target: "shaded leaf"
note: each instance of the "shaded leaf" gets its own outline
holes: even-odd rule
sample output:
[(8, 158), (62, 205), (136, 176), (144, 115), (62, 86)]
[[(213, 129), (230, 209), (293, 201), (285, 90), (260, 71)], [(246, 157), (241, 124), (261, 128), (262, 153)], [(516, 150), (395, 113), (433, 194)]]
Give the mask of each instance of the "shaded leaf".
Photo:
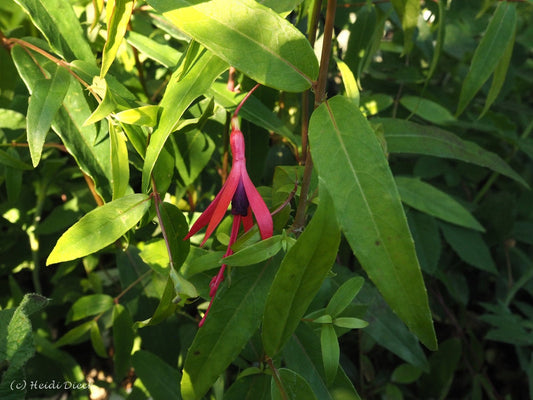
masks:
[(522, 177), (509, 167), (507, 163), (496, 154), (483, 149), (475, 143), (463, 140), (449, 131), (434, 127), (421, 125), (408, 121), (389, 118), (377, 118), (372, 121), (382, 126), (385, 132), (385, 136), (387, 143), (387, 148), (390, 153), (410, 153), (430, 155), (437, 157), (450, 158), (459, 160), (489, 168), (515, 180), (525, 186), (529, 187)]
[(279, 388), (274, 379), (271, 380), (271, 400), (296, 400), (303, 399), (310, 400), (317, 399), (308, 383), (296, 372), (286, 368), (282, 368), (277, 371), (282, 385), (282, 389)]
[(335, 218), (330, 196), (323, 185), (320, 191), (320, 202), (318, 208), (309, 224), (285, 256), (268, 294), (263, 320), (262, 338), (265, 351), (269, 356), (274, 356), (279, 352), (296, 328), (332, 266), (335, 259), (340, 241), (340, 232)]
[(309, 135), (313, 158), (319, 174), (332, 197), (337, 218), (351, 247), (363, 267), (391, 307), (428, 348), (435, 349), (437, 344), (426, 291), (410, 232), (393, 177), (382, 149), (372, 129), (357, 107), (345, 97), (337, 96), (324, 103), (314, 111), (310, 121)]
[(112, 318), (113, 322), (113, 336), (114, 352), (113, 356), (114, 364), (114, 374), (117, 380), (120, 381), (126, 376), (130, 368), (131, 353), (135, 336), (133, 329), (133, 323), (132, 318), (128, 310), (120, 304), (116, 304), (113, 308), (113, 314)]
[(147, 389), (154, 400), (180, 400), (179, 387), (179, 382), (181, 378), (179, 371), (169, 365), (152, 353), (143, 350), (139, 350), (133, 354), (131, 361), (135, 369), (135, 373)]
[(114, 302), (111, 296), (104, 294), (94, 294), (81, 297), (73, 304), (67, 316), (67, 322), (76, 321), (91, 316), (100, 314), (112, 308)]
[(445, 124), (456, 120), (454, 116), (444, 107), (438, 103), (427, 99), (415, 96), (404, 96), (400, 99), (400, 103), (406, 108), (414, 114), (426, 120), (435, 124)]
[(402, 202), (418, 210), (441, 219), (448, 222), (468, 228), (484, 232), (485, 230), (481, 224), (473, 217), (471, 213), (452, 197), (446, 193), (416, 178), (406, 177), (396, 177), (395, 180)]

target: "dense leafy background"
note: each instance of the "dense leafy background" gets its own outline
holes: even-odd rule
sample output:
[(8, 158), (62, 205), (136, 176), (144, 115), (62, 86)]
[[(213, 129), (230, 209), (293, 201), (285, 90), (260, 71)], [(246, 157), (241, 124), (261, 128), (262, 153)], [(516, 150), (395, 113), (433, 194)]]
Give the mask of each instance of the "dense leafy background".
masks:
[[(240, 1), (145, 0), (2, 0), (0, 10), (0, 398), (159, 399), (533, 399), (533, 193), (533, 47), (533, 1), (459, 0), (323, 1)], [(209, 301), (209, 283), (229, 242), (230, 217), (225, 218), (205, 247), (200, 248), (201, 234), (183, 242), (189, 226), (219, 190), (229, 171), (228, 134), (231, 112), (256, 82), (263, 84), (241, 109), (241, 126), (246, 138), (248, 172), (271, 210), (286, 206), (274, 216), (275, 236), (263, 242), (255, 229), (239, 238), (227, 263), (232, 270), (217, 296), (204, 328), (196, 326)], [(58, 383), (59, 387), (37, 387), (30, 382)], [(228, 91), (228, 81), (240, 90)]]

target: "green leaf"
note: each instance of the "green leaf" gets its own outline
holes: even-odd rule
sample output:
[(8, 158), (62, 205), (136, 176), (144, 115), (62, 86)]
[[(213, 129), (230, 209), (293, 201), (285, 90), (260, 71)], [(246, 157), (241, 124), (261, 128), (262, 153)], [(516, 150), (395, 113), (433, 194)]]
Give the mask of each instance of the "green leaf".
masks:
[(403, 32), (404, 30), (404, 53), (409, 53), (413, 46), (413, 35), (417, 26), (419, 14), (420, 14), (420, 1), (416, 0), (391, 0), (393, 6), (401, 21)]
[(402, 364), (395, 368), (392, 374), (391, 379), (393, 382), (407, 384), (412, 383), (418, 380), (421, 375), (423, 371), (419, 368), (415, 366), (408, 364)]
[(263, 313), (267, 292), (276, 270), (274, 262), (268, 261), (254, 267), (234, 269), (231, 279), (231, 285), (226, 284), (219, 289), (205, 323), (198, 332), (187, 354), (181, 385), (181, 393), (185, 400), (201, 398), (213, 384), (219, 376), (238, 355), (258, 327)]
[(82, 324), (75, 327), (67, 332), (59, 339), (53, 344), (57, 348), (61, 347), (65, 345), (74, 344), (78, 343), (87, 333), (91, 331), (94, 321), (90, 320)]
[(339, 364), (340, 349), (337, 337), (333, 325), (329, 324), (325, 324), (321, 326), (321, 348), (325, 374), (327, 384), (330, 385), (335, 378)]
[(410, 230), (414, 240), (418, 258), (422, 267), (423, 271), (432, 274), (437, 270), (438, 264), (442, 249), (441, 239), (439, 234), (438, 225), (436, 219), (426, 214), (414, 210), (410, 210), (407, 216)]
[(175, 292), (173, 282), (169, 276), (164, 291), (160, 298), (159, 303), (156, 309), (153, 313), (151, 317), (143, 321), (136, 321), (134, 324), (134, 329), (141, 328), (146, 326), (155, 325), (163, 321), (175, 312), (177, 305), (172, 301), (175, 297)]
[(468, 228), (484, 232), (485, 230), (481, 224), (473, 217), (471, 213), (452, 197), (446, 193), (416, 178), (406, 177), (396, 177), (395, 181), (403, 203), (418, 210), (441, 219), (448, 222)]
[(0, 149), (0, 164), (2, 164), (15, 169), (24, 170), (30, 170), (32, 169), (31, 165), (28, 164), (24, 162), (5, 151)]
[(283, 235), (276, 235), (260, 241), (237, 252), (230, 256), (224, 258), (223, 263), (232, 266), (247, 266), (267, 260), (277, 254), (282, 248)]
[[(289, 140), (291, 143), (296, 144), (301, 141), (278, 117), (275, 113), (274, 113), (258, 99), (252, 95), (248, 99), (243, 105), (240, 111), (240, 115), (245, 119), (267, 130), (270, 130)], [(228, 110), (233, 111), (240, 103), (248, 93), (240, 93), (232, 92), (227, 89), (227, 85), (221, 82), (214, 82), (208, 93), (214, 96), (216, 101)]]
[[(2, 370), (3, 378), (7, 379), (9, 375), (22, 368), (25, 363), (33, 356), (35, 349), (33, 341), (32, 326), (29, 317), (32, 314), (40, 310), (47, 305), (48, 299), (35, 293), (26, 294), (16, 309), (0, 310), (0, 341), (0, 362), (2, 362)], [(7, 371), (3, 369), (6, 366), (3, 361), (7, 361)]]
[(283, 387), (282, 392), (273, 378), (271, 381), (271, 400), (298, 400), (302, 399), (309, 400), (317, 399), (308, 382), (300, 375), (295, 371), (285, 368), (277, 369), (278, 376)]
[(91, 342), (96, 353), (99, 357), (106, 358), (108, 357), (106, 349), (102, 339), (102, 337), (97, 321), (93, 320), (91, 322), (90, 334)]
[(412, 113), (428, 121), (438, 125), (450, 123), (456, 120), (454, 116), (443, 106), (433, 101), (421, 97), (413, 96), (404, 96), (400, 99), (400, 103)]
[(338, 327), (346, 328), (351, 329), (359, 329), (367, 327), (369, 324), (365, 321), (358, 318), (352, 317), (340, 317), (333, 320), (333, 324)]
[(356, 106), (359, 107), (360, 98), (359, 89), (357, 83), (353, 74), (348, 65), (338, 58), (335, 58), (337, 65), (342, 77), (342, 79), (346, 93), (346, 96), (353, 101)]
[(73, 304), (67, 316), (67, 322), (72, 322), (91, 316), (97, 315), (105, 312), (109, 310), (113, 307), (114, 300), (111, 296), (104, 294), (94, 294), (81, 297)]
[(230, 387), (227, 392), (224, 393), (224, 400), (271, 400), (271, 395), (270, 391), (271, 385), (271, 376), (264, 374), (253, 374), (255, 375), (240, 376)]
[(345, 97), (337, 96), (324, 103), (315, 110), (310, 120), (309, 135), (313, 158), (319, 174), (332, 197), (337, 218), (351, 247), (363, 267), (391, 307), (428, 348), (435, 349), (437, 345), (425, 287), (406, 219), (393, 177), (382, 149), (372, 129), (357, 107)]
[(277, 15), (274, 11), (251, 0), (235, 0), (229, 8), (225, 0), (200, 1), (196, 0), (182, 0), (171, 2), (163, 0), (148, 0), (148, 3), (161, 13), (179, 28), (229, 64), (263, 85), (291, 92), (300, 92), (309, 88), (318, 75), (318, 64), (315, 54), (308, 41), (297, 29), (286, 20)]
[(362, 287), (364, 283), (364, 278), (360, 277), (353, 277), (348, 280), (341, 285), (333, 295), (330, 300), (326, 308), (326, 313), (334, 317), (342, 313), (346, 308), (353, 300)]
[(126, 124), (130, 124), (134, 125), (154, 127), (157, 123), (158, 117), (160, 110), (159, 106), (151, 105), (147, 105), (136, 108), (125, 110), (115, 114), (115, 119)]
[(479, 118), (481, 118), (489, 109), (496, 99), (506, 79), (509, 66), (512, 57), (515, 39), (516, 31), (511, 39), (508, 43), (501, 58), (499, 60), (495, 68), (491, 84), (483, 110)]
[(405, 361), (420, 368), (425, 371), (429, 370), (427, 359), (415, 335), (409, 331), (399, 318), (387, 305), (377, 290), (369, 285), (365, 285), (358, 296), (358, 300), (369, 305), (365, 318), (369, 324), (364, 331), (367, 334), (380, 345), (398, 356)]
[(340, 365), (335, 380), (332, 385), (328, 387), (325, 381), (321, 351), (320, 340), (314, 332), (305, 324), (300, 324), (282, 351), (283, 358), (287, 367), (301, 375), (310, 385), (317, 398), (321, 400), (360, 400), (360, 397)]
[(134, 4), (134, 0), (112, 0), (107, 2), (106, 8), (107, 30), (107, 39), (102, 54), (102, 62), (100, 76), (102, 78), (106, 75), (117, 54), (119, 47), (126, 32), (127, 28), (132, 12)]
[(188, 224), (184, 215), (175, 205), (164, 202), (159, 206), (162, 223), (164, 227), (172, 256), (172, 265), (175, 270), (179, 269), (187, 257), (190, 249), (190, 241), (184, 241), (183, 239), (188, 232)]
[[(463, 83), (456, 113), (456, 116), (460, 115), (469, 103), (495, 70), (502, 59), (504, 59), (500, 67), (505, 66), (509, 43), (513, 41), (517, 22), (516, 9), (514, 4), (507, 2), (500, 2), (473, 56), (468, 73)], [(494, 92), (490, 97), (494, 96)]]
[(387, 144), (388, 151), (391, 153), (408, 153), (423, 154), (438, 157), (455, 159), (489, 168), (519, 182), (526, 187), (529, 187), (522, 177), (509, 167), (507, 163), (496, 154), (485, 150), (473, 142), (465, 141), (448, 131), (434, 127), (421, 125), (408, 121), (389, 118), (375, 118), (372, 122), (383, 127)]
[(191, 185), (198, 177), (203, 170), (209, 163), (216, 148), (215, 144), (209, 136), (198, 129), (191, 130), (193, 131), (184, 132), (174, 138), (173, 143), (175, 151), (174, 162), (185, 187)]
[(192, 43), (189, 51), (190, 61), (185, 60), (184, 63), (190, 63), (189, 68), (183, 71), (184, 65), (173, 74), (160, 104), (162, 111), (158, 126), (152, 135), (147, 149), (143, 172), (143, 190), (147, 191), (150, 184), (150, 175), (168, 137), (176, 128), (181, 117), (188, 106), (208, 89), (212, 83), (228, 66), (225, 62), (206, 50), (201, 48), (195, 51), (196, 45)]
[(55, 73), (48, 79), (42, 79), (36, 83), (29, 101), (27, 116), (27, 137), (33, 165), (35, 168), (39, 163), (46, 136), (51, 126), (55, 116), (62, 104), (70, 84), (70, 75), (66, 68), (57, 66)]
[[(94, 125), (84, 126), (85, 122), (92, 112), (84, 91), (77, 82), (72, 81), (65, 97), (52, 125), (53, 129), (61, 139), (67, 150), (74, 158), (82, 171), (90, 177), (95, 183), (97, 192), (106, 199), (111, 199), (111, 190), (110, 186), (111, 172), (109, 165), (109, 138), (98, 138), (99, 133)], [(44, 78), (43, 72), (36, 63), (36, 61), (46, 69), (49, 74), (53, 74), (56, 66), (39, 54), (35, 54), (31, 57), (26, 51), (19, 46), (12, 47), (11, 55), (20, 75), (31, 93), (37, 84)]]
[(16, 111), (8, 109), (0, 108), (0, 129), (13, 129), (11, 130), (24, 129), (26, 126), (26, 119), (25, 115)]
[(25, 11), (31, 19), (33, 23), (42, 33), (54, 51), (63, 56), (65, 60), (72, 61), (77, 59), (86, 61), (94, 64), (95, 58), (90, 47), (88, 42), (84, 36), (82, 27), (71, 5), (68, 0), (15, 0)]
[(319, 206), (309, 224), (293, 246), (289, 250), (283, 260), (268, 294), (263, 320), (262, 338), (265, 351), (271, 357), (278, 353), (294, 331), (333, 265), (340, 242), (340, 232), (335, 217), (331, 198), (324, 186), (321, 186)]
[(120, 127), (115, 125), (112, 121), (109, 121), (109, 127), (111, 160), (112, 180), (113, 200), (119, 199), (125, 195), (129, 187), (129, 164), (128, 151), (126, 143), (126, 138)]
[(181, 58), (182, 54), (167, 44), (161, 44), (145, 36), (133, 31), (127, 31), (125, 37), (128, 43), (134, 47), (140, 52), (150, 58), (158, 62), (164, 66), (171, 69), (175, 68)]
[(133, 323), (132, 318), (128, 310), (120, 304), (115, 304), (113, 311), (113, 335), (114, 353), (113, 357), (114, 361), (114, 374), (117, 381), (121, 381), (127, 374), (130, 368), (131, 354), (135, 335), (133, 329)]
[(150, 207), (150, 197), (144, 194), (132, 194), (106, 204), (93, 210), (84, 216), (60, 237), (47, 260), (47, 265), (76, 259), (93, 253), (115, 242), (138, 222)]
[(179, 382), (181, 378), (179, 371), (169, 365), (152, 353), (143, 350), (139, 350), (133, 354), (131, 361), (135, 369), (135, 373), (149, 392), (151, 397), (156, 400), (162, 399), (167, 400), (180, 400), (179, 387)]
[[(344, 60), (357, 79), (360, 79), (362, 72), (373, 56), (374, 51), (381, 41), (384, 21), (378, 21), (375, 5), (367, 3), (356, 12), (356, 20), (354, 24), (349, 27), (350, 33), (347, 45), (347, 49)], [(344, 79), (344, 74), (342, 70), (343, 76)]]
[(440, 223), (439, 225), (446, 240), (461, 259), (467, 263), (482, 270), (496, 274), (497, 272), (496, 266), (490, 254), (489, 248), (483, 239), (480, 233), (456, 226), (451, 225), (444, 223)]

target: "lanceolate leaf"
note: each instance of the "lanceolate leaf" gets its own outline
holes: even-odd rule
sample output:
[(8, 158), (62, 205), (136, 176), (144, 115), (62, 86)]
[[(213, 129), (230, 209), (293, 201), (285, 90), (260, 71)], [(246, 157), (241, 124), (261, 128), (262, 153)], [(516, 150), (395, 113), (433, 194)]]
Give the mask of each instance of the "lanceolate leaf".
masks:
[(49, 42), (52, 49), (69, 61), (77, 59), (94, 63), (95, 59), (88, 42), (83, 35), (83, 31), (78, 19), (71, 5), (68, 0), (15, 0), (25, 11), (30, 17), (35, 25)]
[[(79, 84), (72, 82), (69, 86), (62, 105), (59, 109), (51, 126), (61, 139), (67, 150), (77, 162), (81, 170), (93, 179), (97, 190), (106, 200), (111, 198), (110, 180), (111, 172), (109, 165), (109, 138), (98, 139), (98, 132), (95, 126), (83, 126), (84, 121), (91, 115), (91, 109), (82, 89)], [(33, 58), (19, 46), (14, 46), (11, 52), (16, 67), (30, 92), (32, 92), (40, 80), (44, 77), (41, 69), (35, 63), (34, 59), (46, 68), (53, 69), (49, 73), (55, 72), (55, 65), (51, 64), (43, 57), (34, 53)]]
[(400, 18), (404, 32), (404, 39), (405, 51), (407, 54), (411, 50), (413, 42), (413, 34), (417, 25), (418, 19), (420, 12), (420, 1), (416, 0), (391, 0), (392, 4), (397, 13)]
[(372, 129), (357, 107), (345, 97), (337, 96), (317, 108), (311, 118), (309, 132), (312, 154), (320, 176), (332, 197), (336, 215), (348, 241), (361, 264), (393, 309), (428, 348), (435, 349), (437, 345), (425, 287), (412, 240), (396, 186), (383, 151)]
[(291, 92), (298, 92), (308, 89), (318, 73), (318, 61), (308, 41), (294, 26), (270, 9), (252, 0), (233, 0), (230, 8), (225, 0), (200, 1), (196, 0), (181, 0), (170, 2), (163, 0), (150, 0), (147, 2), (160, 12), (180, 29), (228, 63), (260, 83), (274, 88)]
[(109, 121), (109, 130), (111, 150), (112, 187), (113, 193), (113, 201), (125, 195), (128, 188), (129, 180), (129, 161), (125, 135), (120, 128), (111, 121)]
[(402, 201), (406, 204), (418, 210), (446, 221), (458, 225), (480, 231), (485, 230), (481, 224), (458, 202), (449, 195), (439, 190), (431, 185), (416, 178), (406, 177), (396, 177), (395, 179)]
[[(147, 149), (143, 171), (143, 189), (147, 192), (150, 182), (150, 175), (168, 137), (173, 130), (175, 130), (182, 115), (191, 102), (204, 93), (212, 83), (228, 66), (225, 62), (206, 50), (200, 47), (197, 52), (193, 48), (188, 55), (194, 57), (189, 68), (184, 72), (181, 67), (171, 77), (170, 82), (160, 103), (162, 111), (158, 127), (150, 138), (150, 142)], [(191, 46), (198, 48), (194, 43)]]
[(126, 31), (130, 19), (134, 4), (134, 0), (111, 0), (107, 2), (106, 10), (107, 20), (107, 39), (103, 50), (100, 77), (104, 77), (114, 60)]
[(279, 388), (274, 379), (271, 380), (271, 400), (298, 400), (302, 399), (311, 400), (316, 400), (317, 398), (306, 380), (302, 378), (302, 376), (292, 370), (286, 368), (282, 368), (277, 371), (279, 379), (282, 385), (282, 389)]
[(146, 387), (153, 399), (180, 400), (179, 387), (180, 373), (174, 368), (173, 368), (153, 353), (143, 350), (139, 350), (132, 355), (132, 363), (135, 369), (135, 373), (142, 382), (144, 387)]
[(262, 339), (265, 351), (269, 356), (274, 356), (279, 352), (296, 328), (333, 264), (335, 259), (340, 241), (340, 232), (335, 217), (332, 200), (323, 185), (320, 190), (320, 204), (310, 223), (284, 258), (268, 294), (263, 321)]
[(261, 316), (263, 312), (267, 292), (275, 272), (275, 262), (267, 262), (248, 268), (235, 269), (231, 279), (231, 285), (226, 285), (222, 288), (218, 292), (205, 324), (198, 332), (189, 350), (185, 363), (181, 385), (181, 392), (184, 400), (200, 399), (214, 383), (219, 376), (238, 355), (259, 325)]
[(513, 40), (516, 27), (516, 9), (514, 4), (507, 2), (500, 2), (472, 59), (471, 65), (462, 87), (456, 114), (458, 115), (462, 113), (468, 104), (494, 71), (502, 58), (508, 50), (509, 42)]
[(47, 265), (79, 258), (95, 252), (111, 244), (118, 239), (136, 224), (150, 207), (150, 197), (144, 194), (132, 194), (106, 204), (93, 210), (83, 217), (60, 237), (47, 260)]
[(43, 79), (37, 82), (30, 98), (27, 115), (27, 137), (33, 165), (35, 168), (40, 160), (42, 151), (46, 136), (51, 126), (57, 112), (61, 106), (70, 84), (70, 76), (66, 69), (62, 67), (58, 67), (50, 79)]
[(483, 149), (473, 142), (465, 141), (448, 131), (430, 126), (424, 126), (408, 121), (389, 118), (376, 118), (371, 122), (381, 125), (384, 130), (387, 143), (387, 148), (390, 153), (410, 153), (430, 155), (436, 157), (451, 158), (486, 167), (509, 177), (513, 179), (527, 187), (528, 186), (521, 176), (511, 169), (507, 163), (496, 154)]

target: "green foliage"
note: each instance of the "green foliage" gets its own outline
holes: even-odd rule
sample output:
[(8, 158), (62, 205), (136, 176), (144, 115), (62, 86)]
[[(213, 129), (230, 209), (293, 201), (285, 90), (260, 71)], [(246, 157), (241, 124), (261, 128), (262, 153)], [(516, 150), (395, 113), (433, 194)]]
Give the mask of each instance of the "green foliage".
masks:
[[(104, 391), (106, 397), (132, 399), (325, 399), (518, 399), (533, 394), (532, 285), (533, 223), (531, 185), (533, 181), (532, 34), (533, 1), (447, 0), (336, 1), (224, 0), (6, 0), (0, 4), (0, 398), (92, 398)], [(233, 155), (229, 152), (232, 115), (239, 106), (248, 173), (273, 216), (274, 234), (262, 241), (257, 226), (231, 236), (232, 214), (228, 213), (202, 248), (202, 230), (185, 241), (189, 228), (227, 181)], [(221, 265), (227, 266), (218, 291), (212, 277)]]

